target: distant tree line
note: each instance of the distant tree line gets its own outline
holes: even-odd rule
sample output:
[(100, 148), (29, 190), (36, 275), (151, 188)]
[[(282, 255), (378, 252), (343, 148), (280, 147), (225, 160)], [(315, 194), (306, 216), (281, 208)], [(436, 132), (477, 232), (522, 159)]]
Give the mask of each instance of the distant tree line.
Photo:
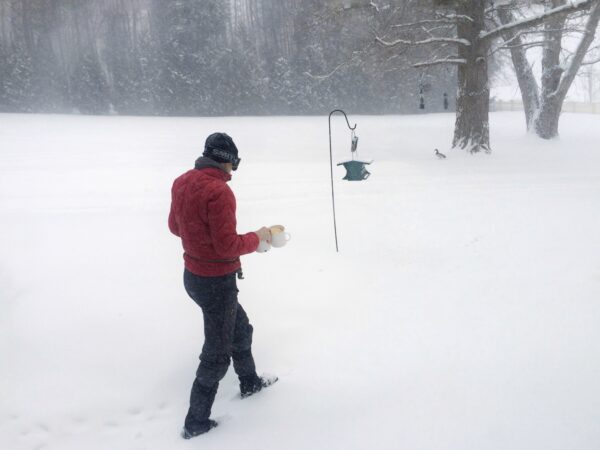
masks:
[[(453, 67), (412, 68), (416, 53), (428, 51), (421, 48), (400, 51), (385, 48), (375, 42), (374, 30), (387, 26), (392, 17), (378, 10), (385, 3), (353, 0), (0, 0), (0, 112), (49, 112), (95, 114), (166, 115), (220, 115), (321, 114), (340, 107), (355, 113), (408, 113), (454, 109), (457, 70)], [(395, 1), (394, 20), (410, 21), (417, 10), (398, 7), (407, 2)]]

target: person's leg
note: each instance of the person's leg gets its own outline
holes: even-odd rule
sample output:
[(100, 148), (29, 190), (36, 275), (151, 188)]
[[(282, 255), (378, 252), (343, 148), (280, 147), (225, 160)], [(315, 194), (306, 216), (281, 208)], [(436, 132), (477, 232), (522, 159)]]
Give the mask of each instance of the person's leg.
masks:
[(204, 321), (204, 329), (205, 339), (190, 397), (190, 406), (185, 421), (185, 429), (193, 436), (207, 431), (215, 425), (209, 418), (219, 382), (225, 375), (229, 366), (232, 344), (234, 336), (237, 308), (237, 290), (235, 284), (235, 276), (215, 277), (198, 277), (186, 271), (184, 279), (186, 289), (191, 298), (202, 308)]
[(242, 397), (246, 397), (259, 391), (264, 387), (269, 386), (277, 381), (277, 377), (272, 376), (268, 377), (259, 377), (256, 372), (255, 362), (251, 351), (252, 343), (253, 328), (243, 307), (238, 302), (233, 343), (232, 348), (232, 356), (234, 369), (240, 381), (240, 390)]
[(252, 342), (253, 328), (243, 307), (238, 302), (235, 325), (233, 345), (232, 346), (232, 356), (234, 369), (239, 378), (251, 376), (256, 376), (256, 369), (254, 359), (251, 350)]
[(254, 359), (251, 351), (253, 328), (242, 306), (238, 303), (232, 351), (232, 356), (234, 368), (240, 382), (240, 390), (243, 397), (251, 393), (258, 392), (262, 387), (261, 380), (256, 373), (256, 369)]
[(183, 438), (189, 438), (208, 431), (217, 425), (216, 422), (209, 420), (212, 407), (217, 391), (219, 382), (215, 384), (210, 388), (206, 387), (199, 383), (197, 377), (193, 383), (190, 398), (190, 405), (185, 420)]

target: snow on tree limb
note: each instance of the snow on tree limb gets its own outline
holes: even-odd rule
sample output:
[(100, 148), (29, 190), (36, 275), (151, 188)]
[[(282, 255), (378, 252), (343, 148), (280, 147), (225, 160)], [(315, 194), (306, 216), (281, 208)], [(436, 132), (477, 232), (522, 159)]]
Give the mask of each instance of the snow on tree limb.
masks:
[(572, 83), (594, 39), (597, 28), (600, 21), (600, 1), (595, 1), (591, 9), (585, 28), (584, 36), (580, 42), (564, 73), (556, 90), (552, 95), (558, 95), (564, 98)]
[(420, 26), (425, 25), (456, 25), (456, 21), (448, 19), (430, 19), (428, 20), (423, 20), (415, 22), (409, 23), (400, 24), (392, 25), (393, 28), (407, 28)]
[[(600, 62), (600, 56), (599, 56), (589, 60), (585, 60), (580, 64), (583, 66), (588, 65), (592, 65), (596, 64)], [(592, 53), (592, 52), (600, 50), (600, 44), (596, 46), (588, 49), (588, 54)]]
[(312, 79), (321, 81), (329, 78), (341, 69), (351, 64), (355, 61), (356, 57), (354, 57), (349, 60), (345, 61), (341, 63), (328, 73), (320, 75), (315, 75), (307, 71), (304, 72), (304, 76), (305, 75)]
[(559, 29), (530, 30), (524, 29), (526, 30), (520, 30), (511, 37), (507, 39), (505, 39), (503, 43), (503, 47), (509, 46), (516, 40), (518, 40), (527, 35), (531, 34), (540, 35), (544, 35), (549, 33), (556, 32), (560, 31), (564, 33), (569, 32), (581, 32), (581, 30), (576, 28), (571, 28), (563, 27)]
[(534, 41), (517, 44), (505, 45), (500, 46), (491, 51), (490, 54), (493, 54), (500, 50), (505, 50), (509, 49), (520, 48), (529, 49), (535, 47), (539, 47), (543, 46), (549, 42), (550, 41), (543, 40), (545, 41)]
[(329, 72), (324, 74), (314, 74), (308, 71), (303, 72), (303, 74), (314, 80), (322, 81), (329, 78), (341, 69), (351, 65), (355, 63), (360, 60), (363, 54), (368, 53), (369, 49), (373, 48), (377, 44), (371, 42), (360, 50), (354, 51), (351, 57), (345, 60), (339, 64)]
[(384, 40), (377, 36), (375, 36), (376, 41), (385, 46), (391, 47), (396, 46), (401, 44), (408, 45), (425, 45), (439, 43), (449, 43), (462, 45), (466, 46), (470, 46), (471, 44), (468, 40), (464, 39), (454, 38), (438, 37), (440, 38), (431, 38), (419, 41), (412, 41), (408, 40), (400, 39), (390, 42)]
[(447, 14), (437, 13), (436, 16), (451, 20), (455, 22), (460, 21), (465, 21), (474, 22), (473, 18), (469, 16), (456, 14)]
[(426, 67), (435, 65), (446, 64), (453, 64), (457, 65), (466, 64), (467, 60), (462, 58), (454, 57), (447, 57), (447, 58), (429, 61), (422, 62), (414, 64), (413, 65), (414, 68)]
[(596, 58), (597, 59), (582, 62), (581, 66), (588, 65), (592, 65), (596, 64), (600, 62), (600, 57)]
[(503, 25), (497, 28), (480, 34), (480, 39), (485, 40), (490, 40), (495, 38), (508, 31), (515, 32), (525, 28), (529, 28), (540, 24), (550, 18), (555, 16), (568, 14), (582, 10), (594, 5), (598, 5), (600, 0), (572, 0), (565, 4), (555, 8), (550, 9), (544, 12), (531, 17)]

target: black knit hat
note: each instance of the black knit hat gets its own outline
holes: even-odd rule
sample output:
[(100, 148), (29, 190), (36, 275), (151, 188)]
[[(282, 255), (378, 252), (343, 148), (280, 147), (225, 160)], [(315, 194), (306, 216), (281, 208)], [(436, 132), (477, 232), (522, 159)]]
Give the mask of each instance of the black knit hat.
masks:
[(218, 132), (210, 135), (206, 140), (203, 155), (219, 163), (232, 163), (233, 167), (233, 170), (237, 170), (240, 160), (238, 156), (238, 149), (230, 136), (225, 133)]

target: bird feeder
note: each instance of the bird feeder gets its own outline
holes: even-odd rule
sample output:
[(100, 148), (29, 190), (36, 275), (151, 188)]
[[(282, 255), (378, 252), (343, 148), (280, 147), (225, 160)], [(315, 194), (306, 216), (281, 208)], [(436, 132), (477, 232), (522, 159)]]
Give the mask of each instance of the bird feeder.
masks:
[(333, 215), (336, 251), (339, 251), (338, 244), (335, 208), (335, 200), (333, 176), (332, 138), (331, 135), (331, 116), (337, 112), (342, 113), (345, 117), (348, 127), (351, 132), (351, 160), (343, 162), (337, 164), (338, 166), (343, 165), (347, 171), (346, 176), (342, 179), (350, 181), (359, 181), (366, 180), (370, 175), (365, 166), (371, 164), (373, 161), (368, 162), (355, 159), (357, 152), (358, 138), (355, 133), (356, 124), (352, 127), (345, 112), (341, 110), (334, 110), (329, 115), (329, 136), (330, 158), (331, 184)]
[(345, 177), (342, 179), (350, 181), (360, 181), (365, 180), (371, 175), (368, 171), (365, 166), (371, 164), (371, 162), (361, 161), (355, 159), (355, 155), (357, 154), (357, 150), (358, 138), (355, 134), (355, 130), (353, 128), (351, 131), (352, 134), (351, 139), (351, 160), (343, 162), (338, 163), (337, 166), (343, 165), (347, 172)]

